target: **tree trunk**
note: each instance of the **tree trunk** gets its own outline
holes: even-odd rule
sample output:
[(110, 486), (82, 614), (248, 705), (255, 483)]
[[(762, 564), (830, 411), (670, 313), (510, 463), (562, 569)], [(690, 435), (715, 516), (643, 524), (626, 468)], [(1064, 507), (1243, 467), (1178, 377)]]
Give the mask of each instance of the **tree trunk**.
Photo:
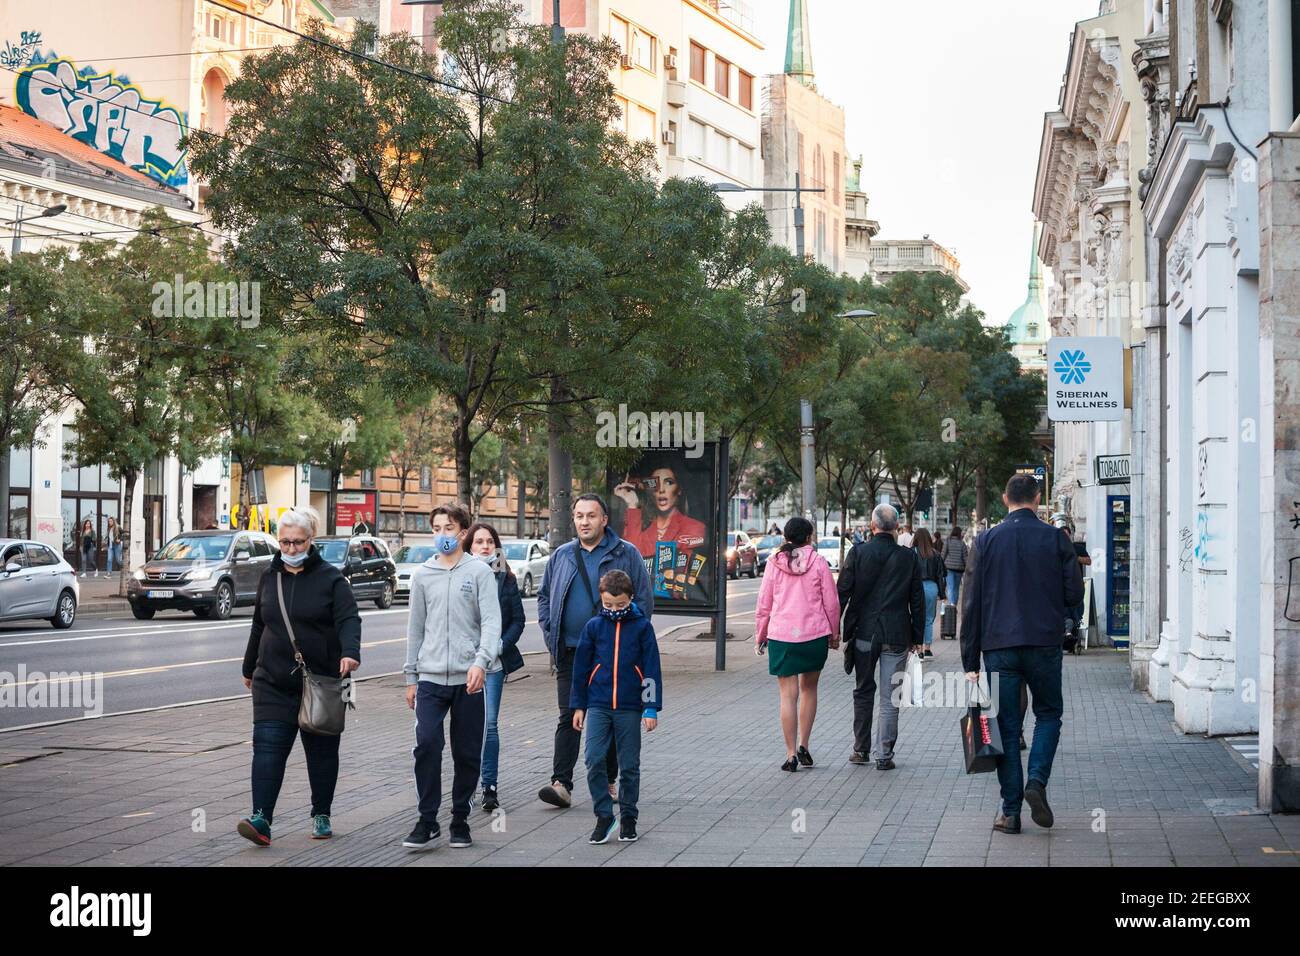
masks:
[(404, 470), (399, 473), (399, 518), (398, 541), (399, 548), (403, 543), (405, 531), (405, 501), (406, 493), (407, 471)]
[(454, 420), (452, 438), (456, 469), (457, 503), (465, 507), (472, 507), (471, 472), (471, 458), (473, 449), (470, 440), (470, 423), (468, 419), (468, 410), (458, 401)]
[[(559, 405), (552, 405), (548, 411), (548, 436), (549, 546), (553, 551), (574, 537), (572, 521), (572, 463), (571, 456), (561, 443), (567, 426)], [(559, 399), (563, 395), (558, 382), (552, 382), (551, 399)]]
[(132, 470), (123, 472), (122, 477), (125, 495), (123, 504), (124, 520), (121, 527), (123, 553), (119, 571), (119, 597), (125, 598), (127, 594), (127, 585), (131, 569), (132, 551), (131, 539), (133, 523), (134, 501), (134, 493), (138, 474)]
[(527, 486), (525, 480), (519, 479), (517, 483), (516, 528), (516, 537), (522, 539), (526, 537), (526, 490)]
[(987, 512), (987, 480), (985, 467), (981, 465), (976, 469), (976, 497), (975, 516), (976, 526), (985, 519)]
[(338, 487), (341, 476), (341, 469), (330, 468), (329, 488), (327, 494), (327, 508), (326, 525), (328, 534), (337, 534), (337, 501)]
[(183, 514), (184, 480), (184, 466), (178, 462), (177, 510), (178, 525), (177, 523), (178, 534), (185, 531), (185, 523)]

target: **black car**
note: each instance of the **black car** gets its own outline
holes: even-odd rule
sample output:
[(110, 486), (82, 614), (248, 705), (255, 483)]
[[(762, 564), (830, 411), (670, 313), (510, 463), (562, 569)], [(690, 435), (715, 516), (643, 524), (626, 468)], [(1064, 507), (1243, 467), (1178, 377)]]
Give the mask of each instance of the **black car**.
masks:
[(780, 534), (768, 534), (758, 540), (756, 544), (758, 555), (757, 569), (759, 574), (764, 573), (768, 559), (780, 549), (784, 542), (784, 536)]
[(357, 600), (374, 600), (379, 609), (387, 609), (393, 604), (397, 583), (396, 567), (384, 540), (370, 535), (350, 536), (320, 536), (315, 539), (315, 544), (323, 559), (339, 568), (352, 586)]

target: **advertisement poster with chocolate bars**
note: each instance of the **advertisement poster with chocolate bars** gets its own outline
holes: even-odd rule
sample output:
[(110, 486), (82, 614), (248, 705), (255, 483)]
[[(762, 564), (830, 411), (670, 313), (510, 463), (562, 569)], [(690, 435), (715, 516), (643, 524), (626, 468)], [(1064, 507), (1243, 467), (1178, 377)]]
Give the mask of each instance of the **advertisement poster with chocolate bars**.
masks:
[(648, 449), (629, 470), (609, 473), (610, 528), (638, 549), (650, 577), (655, 599), (654, 611), (709, 611), (717, 608), (718, 480), (717, 443), (704, 443), (703, 454), (688, 455), (688, 449)]

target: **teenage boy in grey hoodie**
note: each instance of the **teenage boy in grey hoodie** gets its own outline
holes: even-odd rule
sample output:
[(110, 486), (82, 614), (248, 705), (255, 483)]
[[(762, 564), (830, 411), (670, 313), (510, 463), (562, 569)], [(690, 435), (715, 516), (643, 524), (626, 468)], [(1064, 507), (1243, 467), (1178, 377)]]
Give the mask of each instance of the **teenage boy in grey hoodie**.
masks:
[(466, 552), (469, 515), (463, 508), (453, 505), (435, 507), (430, 516), (437, 554), (413, 572), (411, 581), (405, 674), (407, 703), (416, 713), (415, 773), (420, 818), (402, 846), (418, 850), (430, 849), (441, 832), (436, 818), (441, 802), (441, 776), (445, 718), (450, 713), (453, 777), (450, 846), (466, 847), (472, 844), (468, 822), (472, 799), (479, 777), (486, 716), (484, 678), (501, 651), (501, 619), (495, 575), (485, 561)]

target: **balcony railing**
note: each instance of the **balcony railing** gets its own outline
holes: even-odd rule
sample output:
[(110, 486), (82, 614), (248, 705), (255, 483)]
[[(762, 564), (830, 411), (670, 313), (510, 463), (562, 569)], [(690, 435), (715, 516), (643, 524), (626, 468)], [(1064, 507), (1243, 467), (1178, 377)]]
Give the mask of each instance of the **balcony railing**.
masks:
[(750, 0), (696, 0), (703, 6), (707, 7), (724, 19), (733, 23), (750, 34), (754, 34), (754, 15)]

